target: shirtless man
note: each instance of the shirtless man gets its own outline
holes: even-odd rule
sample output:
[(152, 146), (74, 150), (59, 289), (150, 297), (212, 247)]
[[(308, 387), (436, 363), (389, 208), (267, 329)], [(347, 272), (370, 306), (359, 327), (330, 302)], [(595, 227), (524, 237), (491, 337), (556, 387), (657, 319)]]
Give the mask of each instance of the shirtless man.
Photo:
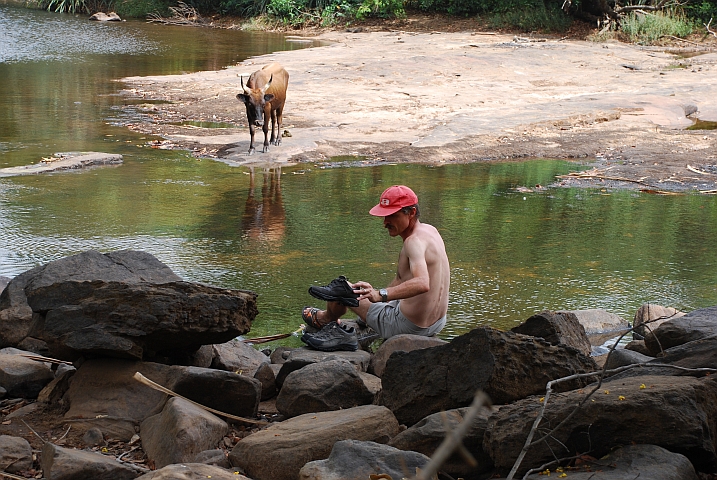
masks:
[(379, 289), (364, 280), (350, 284), (342, 277), (333, 281), (327, 287), (311, 287), (309, 291), (315, 297), (327, 300), (327, 309), (323, 311), (307, 306), (302, 315), (305, 321), (319, 328), (339, 319), (349, 308), (382, 337), (387, 338), (400, 334), (411, 334), (429, 336), (439, 333), (445, 327), (450, 281), (450, 268), (443, 240), (435, 227), (419, 222), (420, 214), (417, 195), (407, 186), (392, 186), (384, 191), (378, 204), (369, 211), (371, 215), (383, 217), (383, 222), (391, 237), (400, 236), (403, 241), (396, 276), (386, 288)]

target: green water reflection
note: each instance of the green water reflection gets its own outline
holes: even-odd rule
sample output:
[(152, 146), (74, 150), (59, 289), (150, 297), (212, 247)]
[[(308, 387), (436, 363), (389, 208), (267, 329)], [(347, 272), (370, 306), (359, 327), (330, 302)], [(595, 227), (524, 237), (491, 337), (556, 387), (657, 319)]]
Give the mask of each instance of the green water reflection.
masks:
[[(56, 152), (94, 150), (124, 154), (124, 165), (70, 173), (0, 179), (0, 275), (14, 276), (37, 265), (87, 250), (137, 249), (151, 252), (187, 280), (258, 291), (260, 312), (251, 336), (294, 331), (300, 322), (300, 307), (316, 302), (306, 293), (310, 284), (324, 284), (340, 274), (377, 285), (387, 284), (394, 274), (401, 243), (384, 232), (381, 221), (366, 213), (386, 187), (400, 182), (414, 187), (421, 201), (423, 220), (436, 226), (444, 236), (452, 266), (452, 285), (446, 339), (483, 323), (507, 329), (542, 309), (604, 308), (627, 318), (645, 301), (687, 310), (717, 304), (715, 248), (717, 199), (710, 196), (656, 196), (623, 191), (543, 189), (522, 193), (515, 187), (551, 184), (556, 176), (578, 168), (575, 164), (545, 160), (520, 163), (448, 165), (439, 167), (412, 165), (366, 165), (364, 158), (342, 157), (330, 165), (305, 165), (269, 171), (232, 168), (222, 163), (196, 159), (187, 153), (146, 148), (147, 139), (117, 125), (124, 121), (116, 78), (221, 68), (251, 56), (275, 50), (306, 47), (276, 35), (149, 25), (138, 21), (107, 25), (69, 16), (15, 8), (0, 3), (0, 167), (31, 164)], [(297, 338), (284, 342), (299, 345)]]
[(287, 332), (298, 328), (300, 307), (316, 302), (306, 293), (309, 285), (326, 283), (340, 273), (378, 285), (388, 283), (394, 274), (401, 239), (389, 238), (379, 219), (366, 214), (385, 187), (399, 182), (411, 185), (419, 195), (423, 220), (436, 226), (444, 236), (452, 266), (452, 288), (446, 337), (457, 335), (483, 323), (507, 329), (542, 309), (604, 308), (629, 319), (643, 301), (691, 309), (716, 304), (715, 271), (717, 260), (711, 241), (717, 234), (715, 197), (705, 196), (656, 196), (623, 191), (611, 192), (557, 188), (519, 194), (516, 186), (544, 184), (577, 166), (566, 162), (534, 161), (523, 163), (450, 165), (440, 167), (392, 165), (358, 168), (325, 168), (301, 166), (268, 171), (234, 168), (165, 151), (165, 156), (148, 161), (133, 157), (120, 167), (76, 173), (6, 179), (0, 183), (1, 274), (11, 276), (43, 262), (92, 248), (103, 251), (127, 247), (151, 252), (188, 280), (259, 291), (260, 312), (251, 335)]

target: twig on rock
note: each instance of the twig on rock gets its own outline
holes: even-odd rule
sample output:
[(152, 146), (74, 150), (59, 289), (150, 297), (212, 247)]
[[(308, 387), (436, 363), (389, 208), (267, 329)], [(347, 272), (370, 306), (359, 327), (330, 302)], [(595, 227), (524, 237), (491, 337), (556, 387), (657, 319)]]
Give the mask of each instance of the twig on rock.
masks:
[(136, 380), (154, 389), (162, 392), (168, 395), (180, 398), (191, 403), (196, 406), (212, 413), (228, 418), (253, 425), (268, 425), (268, 422), (250, 419), (237, 416), (216, 410), (193, 401), (176, 393), (171, 390), (164, 387), (143, 376), (140, 372), (136, 372), (133, 377)]
[(31, 354), (26, 354), (20, 353), (15, 355), (17, 355), (33, 360), (42, 362), (58, 364), (73, 365), (73, 363), (39, 355)]
[[(637, 326), (633, 326), (622, 334), (610, 349), (603, 369), (599, 371), (580, 374), (576, 374), (550, 381), (546, 384), (546, 393), (537, 416), (534, 421), (523, 448), (519, 454), (506, 480), (513, 480), (522, 462), (530, 447), (545, 440), (550, 437), (571, 419), (597, 390), (601, 388), (602, 383), (606, 375), (611, 375), (637, 367), (643, 367), (645, 364), (632, 364), (608, 370), (607, 367), (610, 356), (624, 336), (634, 330)], [(557, 384), (572, 380), (590, 377), (598, 377), (597, 385), (584, 397), (565, 419), (540, 438), (533, 442), (533, 438), (544, 415), (553, 387)], [(651, 364), (650, 367), (662, 367), (697, 373), (702, 372), (717, 372), (717, 369), (709, 368), (689, 368), (666, 364)], [(648, 324), (660, 320), (668, 319), (674, 317), (677, 312), (671, 315), (658, 317), (640, 324), (649, 328)], [(658, 339), (658, 344), (663, 353), (662, 347)]]

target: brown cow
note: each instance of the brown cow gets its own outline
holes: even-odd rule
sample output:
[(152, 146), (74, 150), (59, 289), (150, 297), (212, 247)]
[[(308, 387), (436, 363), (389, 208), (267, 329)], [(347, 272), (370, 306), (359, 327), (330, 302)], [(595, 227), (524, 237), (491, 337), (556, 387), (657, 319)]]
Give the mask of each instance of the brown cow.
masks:
[[(272, 63), (251, 74), (245, 86), (241, 76), (241, 85), (244, 93), (237, 94), (237, 99), (245, 104), (251, 139), (248, 155), (255, 153), (254, 141), (255, 127), (262, 127), (264, 135), (263, 153), (268, 152), (270, 142), (278, 146), (281, 142), (282, 117), (289, 77), (288, 72), (278, 63)], [(272, 125), (271, 140), (268, 139), (268, 127), (269, 117)], [(278, 126), (275, 134), (274, 126)]]

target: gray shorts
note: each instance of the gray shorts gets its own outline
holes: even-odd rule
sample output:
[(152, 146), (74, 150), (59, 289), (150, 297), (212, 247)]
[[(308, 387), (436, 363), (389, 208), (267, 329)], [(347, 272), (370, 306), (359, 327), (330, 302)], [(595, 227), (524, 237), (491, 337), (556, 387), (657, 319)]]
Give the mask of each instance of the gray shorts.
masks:
[(446, 323), (446, 315), (429, 327), (423, 328), (417, 326), (403, 315), (400, 310), (399, 304), (400, 300), (393, 300), (386, 303), (381, 302), (373, 303), (369, 308), (365, 320), (368, 325), (378, 333), (383, 338), (387, 338), (401, 334), (409, 334), (427, 336), (432, 336), (438, 334), (444, 327)]

